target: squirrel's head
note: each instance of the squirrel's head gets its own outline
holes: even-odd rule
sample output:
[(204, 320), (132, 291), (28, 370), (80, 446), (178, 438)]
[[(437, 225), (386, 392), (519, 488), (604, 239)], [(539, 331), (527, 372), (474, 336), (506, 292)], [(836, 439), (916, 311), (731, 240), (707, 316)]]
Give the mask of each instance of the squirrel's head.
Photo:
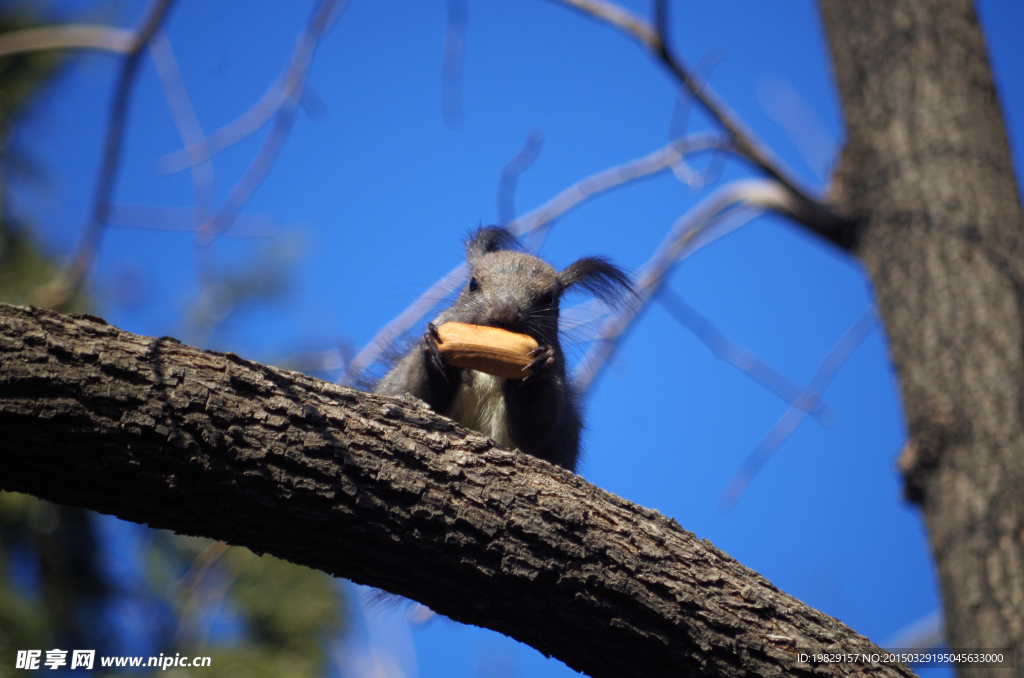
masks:
[(586, 290), (610, 305), (614, 305), (632, 291), (629, 279), (624, 271), (603, 257), (581, 258), (560, 271), (535, 256), (522, 252), (516, 239), (508, 230), (495, 226), (476, 229), (465, 243), (471, 277), (456, 303), (464, 313), (463, 322), (502, 327), (511, 331), (526, 332), (547, 343), (552, 343), (556, 337), (559, 305), (562, 295), (572, 289)]

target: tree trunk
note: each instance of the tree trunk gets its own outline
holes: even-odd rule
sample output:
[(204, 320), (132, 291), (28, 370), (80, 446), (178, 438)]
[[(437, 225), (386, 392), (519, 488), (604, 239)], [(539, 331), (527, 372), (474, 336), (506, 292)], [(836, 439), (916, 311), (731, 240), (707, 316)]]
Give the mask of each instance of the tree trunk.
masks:
[(841, 624), (775, 589), (769, 582), (663, 516), (620, 499), (551, 464), (517, 452), (509, 452), (437, 415), (416, 399), (375, 396), (225, 355), (201, 352), (170, 339), (153, 339), (122, 332), (96, 319), (0, 304), (0, 488), (110, 513), (129, 520), (237, 544), (419, 600), (454, 619), (499, 630), (592, 676), (870, 676), (890, 678), (913, 676), (905, 665), (874, 661), (813, 663), (799, 657), (823, 652), (864, 655), (883, 652)]
[[(1024, 312), (1024, 218), (985, 44), (971, 0), (820, 0), (846, 123), (846, 141), (831, 195), (837, 210), (855, 221), (848, 245), (867, 267), (888, 334), (901, 389), (909, 437), (900, 461), (908, 497), (922, 507), (939, 573), (949, 646), (959, 648), (1016, 648), (1016, 676), (1024, 676)], [(961, 666), (961, 676), (1007, 676), (1006, 670)]]

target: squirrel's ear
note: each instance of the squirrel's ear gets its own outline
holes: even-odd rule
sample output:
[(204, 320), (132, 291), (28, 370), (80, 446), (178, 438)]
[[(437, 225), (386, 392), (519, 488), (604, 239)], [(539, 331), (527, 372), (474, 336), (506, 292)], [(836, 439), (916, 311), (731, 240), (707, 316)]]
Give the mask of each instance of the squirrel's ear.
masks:
[(519, 244), (515, 236), (505, 228), (497, 226), (480, 227), (469, 234), (466, 243), (467, 260), (472, 264), (486, 253), (501, 250), (519, 250)]
[(620, 268), (604, 257), (586, 257), (578, 260), (559, 272), (558, 276), (562, 289), (566, 290), (574, 286), (578, 286), (588, 291), (606, 304), (614, 305), (634, 291), (628, 275)]

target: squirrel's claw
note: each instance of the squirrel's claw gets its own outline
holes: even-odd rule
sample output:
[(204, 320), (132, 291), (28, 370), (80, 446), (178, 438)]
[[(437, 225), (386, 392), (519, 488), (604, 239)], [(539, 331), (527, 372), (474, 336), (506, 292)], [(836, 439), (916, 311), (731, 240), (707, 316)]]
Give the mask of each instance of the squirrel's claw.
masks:
[(527, 354), (533, 359), (527, 367), (530, 371), (520, 382), (523, 383), (537, 382), (548, 378), (551, 370), (556, 361), (555, 351), (552, 345), (543, 345)]
[(428, 368), (433, 368), (446, 381), (448, 381), (445, 364), (442, 359), (437, 343), (440, 339), (437, 327), (433, 323), (429, 323), (426, 331), (421, 340), (421, 345), (423, 349)]

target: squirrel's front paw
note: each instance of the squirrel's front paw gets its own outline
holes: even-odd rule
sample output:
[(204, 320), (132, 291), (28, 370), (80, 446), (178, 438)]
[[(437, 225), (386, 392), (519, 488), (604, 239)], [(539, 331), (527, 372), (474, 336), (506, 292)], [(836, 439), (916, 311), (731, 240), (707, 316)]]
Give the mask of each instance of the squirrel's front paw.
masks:
[(532, 359), (528, 367), (530, 371), (528, 375), (522, 379), (522, 383), (527, 383), (541, 381), (549, 377), (551, 368), (555, 365), (557, 359), (553, 346), (545, 344), (532, 351), (528, 354)]
[(445, 381), (449, 381), (446, 374), (446, 366), (441, 356), (438, 346), (440, 339), (437, 327), (433, 323), (429, 323), (427, 329), (420, 342), (427, 365), (428, 370), (435, 370)]

